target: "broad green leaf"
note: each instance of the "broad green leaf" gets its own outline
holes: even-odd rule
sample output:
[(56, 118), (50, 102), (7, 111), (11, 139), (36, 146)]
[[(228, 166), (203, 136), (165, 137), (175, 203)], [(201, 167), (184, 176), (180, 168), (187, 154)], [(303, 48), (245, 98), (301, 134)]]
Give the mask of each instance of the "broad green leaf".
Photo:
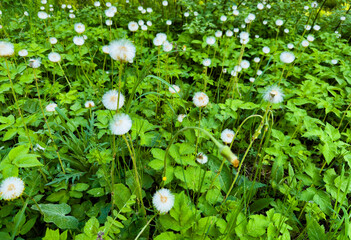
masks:
[(18, 167), (22, 167), (24, 168), (29, 167), (33, 167), (42, 166), (44, 165), (37, 160), (38, 155), (32, 154), (25, 154), (21, 156), (17, 156), (13, 161), (13, 165), (14, 164)]
[(71, 190), (76, 191), (81, 191), (79, 192), (87, 190), (89, 187), (89, 185), (85, 183), (78, 183), (74, 185)]
[(89, 194), (93, 195), (95, 197), (100, 197), (104, 195), (105, 193), (104, 194), (104, 189), (102, 188), (92, 188), (94, 189), (90, 189), (90, 190), (86, 192)]
[(312, 217), (308, 215), (306, 216), (307, 222), (307, 230), (308, 236), (310, 240), (316, 240), (327, 239), (327, 237), (325, 233), (325, 229), (324, 226), (320, 226), (316, 220)]
[(246, 228), (247, 228), (247, 232), (250, 236), (255, 237), (259, 237), (264, 235), (269, 224), (269, 222), (264, 215), (252, 215), (251, 214), (250, 219)]
[(340, 134), (338, 129), (334, 128), (333, 126), (328, 123), (327, 122), (325, 129), (325, 130), (329, 136), (330, 136), (333, 141), (335, 141), (339, 139), (340, 138)]
[(129, 189), (124, 185), (120, 183), (119, 184), (115, 184), (114, 187), (115, 194), (114, 195), (115, 203), (120, 210), (124, 207), (126, 203), (129, 199), (131, 195), (131, 193)]
[(64, 203), (60, 204), (42, 204), (34, 205), (33, 204), (32, 209), (37, 210), (39, 211), (38, 206), (44, 215), (44, 221), (48, 223), (53, 223), (57, 226), (62, 229), (74, 229), (78, 228), (78, 221), (75, 217), (71, 216), (66, 216), (66, 214), (70, 213), (71, 209), (72, 208), (68, 205)]

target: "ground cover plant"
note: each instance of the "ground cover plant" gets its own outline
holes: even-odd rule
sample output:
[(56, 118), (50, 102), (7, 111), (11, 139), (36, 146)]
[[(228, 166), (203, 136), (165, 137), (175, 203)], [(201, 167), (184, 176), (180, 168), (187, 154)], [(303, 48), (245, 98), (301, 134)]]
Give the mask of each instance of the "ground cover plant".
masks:
[(22, 1), (2, 0), (0, 4), (0, 137), (0, 239), (95, 239), (339, 239), (351, 239), (350, 209), (351, 177), (351, 127), (351, 29), (350, 2), (341, 0), (293, 1), (172, 0), (168, 1), (62, 1), (58, 0)]

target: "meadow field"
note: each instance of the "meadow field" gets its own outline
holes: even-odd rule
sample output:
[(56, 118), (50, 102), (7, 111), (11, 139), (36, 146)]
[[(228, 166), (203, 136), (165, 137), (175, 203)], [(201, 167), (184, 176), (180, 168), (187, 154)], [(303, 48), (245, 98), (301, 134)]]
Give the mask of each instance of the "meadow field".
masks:
[(113, 240), (117, 239), (194, 240), (240, 239), (247, 240), (351, 240), (351, 45), (351, 3), (347, 0), (129, 0), (94, 1), (84, 0), (0, 0), (0, 240)]

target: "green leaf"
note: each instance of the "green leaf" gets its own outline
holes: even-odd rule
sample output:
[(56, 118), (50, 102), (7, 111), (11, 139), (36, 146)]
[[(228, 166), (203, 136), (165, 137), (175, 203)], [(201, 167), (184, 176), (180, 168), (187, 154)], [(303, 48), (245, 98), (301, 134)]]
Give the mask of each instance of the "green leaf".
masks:
[(100, 197), (104, 195), (105, 193), (104, 194), (104, 189), (102, 188), (92, 188), (94, 189), (90, 189), (90, 190), (86, 192), (89, 194), (93, 195), (95, 197)]
[(10, 126), (15, 123), (15, 119), (13, 115), (10, 115), (7, 117), (0, 116), (0, 123), (3, 123), (0, 126), (0, 131)]
[(57, 226), (62, 229), (77, 229), (78, 227), (78, 221), (75, 217), (71, 216), (66, 216), (71, 210), (70, 206), (64, 203), (60, 204), (42, 204), (34, 205), (33, 204), (32, 209), (37, 210), (39, 211), (38, 206), (40, 210), (44, 215), (44, 221), (48, 223), (53, 223)]
[(307, 232), (310, 240), (316, 240), (327, 239), (327, 235), (326, 237), (324, 226), (320, 226), (316, 220), (312, 217), (308, 215), (306, 216), (307, 222)]
[(72, 188), (73, 191), (79, 191), (79, 192), (87, 190), (89, 187), (89, 185), (85, 183), (79, 183), (75, 184)]
[(332, 142), (327, 142), (322, 146), (321, 150), (324, 157), (327, 163), (330, 164), (330, 163), (333, 159), (335, 156), (337, 149), (336, 145)]
[(34, 217), (32, 218), (25, 223), (21, 228), (20, 233), (22, 235), (24, 235), (31, 230), (35, 223), (36, 223), (37, 217)]
[(165, 229), (172, 229), (176, 231), (185, 230), (191, 227), (196, 221), (195, 209), (190, 200), (185, 194), (184, 191), (175, 196), (175, 203), (169, 214), (161, 215), (159, 219), (160, 219), (160, 223), (162, 224)]
[(18, 167), (26, 168), (27, 167), (33, 167), (42, 166), (44, 165), (37, 160), (38, 155), (32, 154), (25, 154), (21, 156), (17, 156), (16, 159), (13, 160), (13, 164), (14, 164)]
[(269, 224), (269, 222), (264, 215), (251, 215), (247, 227), (247, 232), (250, 236), (255, 237), (259, 237), (264, 235)]
[(176, 240), (180, 239), (178, 234), (174, 234), (173, 232), (164, 232), (154, 238), (154, 240)]
[(114, 187), (115, 194), (114, 195), (115, 203), (120, 210), (121, 210), (130, 198), (131, 194), (130, 190), (126, 186), (121, 183), (117, 184), (115, 184)]
[(164, 166), (164, 161), (156, 159), (151, 161), (148, 163), (148, 167), (149, 166), (153, 169), (157, 171), (162, 169)]
[(325, 130), (329, 136), (330, 136), (333, 141), (335, 141), (339, 139), (341, 135), (340, 136), (339, 130), (335, 128), (331, 125), (328, 122), (325, 128)]

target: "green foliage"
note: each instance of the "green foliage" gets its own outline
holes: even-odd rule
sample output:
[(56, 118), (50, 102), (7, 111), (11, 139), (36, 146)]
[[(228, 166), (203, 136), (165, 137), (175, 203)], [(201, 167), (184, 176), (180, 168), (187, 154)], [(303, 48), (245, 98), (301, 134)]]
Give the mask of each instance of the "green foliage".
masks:
[[(79, 239), (209, 239), (282, 239), (351, 239), (350, 211), (351, 177), (351, 45), (351, 30), (350, 3), (345, 0), (318, 0), (316, 8), (310, 1), (269, 1), (185, 0), (169, 1), (165, 7), (163, 1), (109, 1), (118, 9), (113, 17), (106, 17), (106, 0), (96, 7), (93, 1), (19, 1), (1, 0), (0, 5), (0, 167), (0, 182), (11, 177), (20, 177), (24, 183), (24, 190), (17, 185), (0, 186), (0, 239)], [(134, 61), (116, 61), (102, 48), (115, 39), (128, 39), (136, 47)], [(128, 114), (133, 122), (130, 130), (122, 136), (111, 134), (111, 121), (116, 113)], [(153, 198), (159, 196), (154, 192), (167, 188), (174, 196), (174, 206), (166, 213), (162, 213)], [(104, 94), (113, 89), (120, 91), (124, 100), (118, 111), (106, 108)], [(206, 106), (196, 107), (193, 95), (204, 91), (210, 100)], [(166, 51), (167, 44), (155, 46), (154, 40), (158, 33), (165, 33), (172, 50)], [(14, 56), (4, 56), (3, 41), (14, 44)], [(239, 158), (228, 162), (221, 154), (224, 146)], [(288, 64), (281, 60), (281, 52), (294, 53), (294, 61)], [(222, 132), (226, 129), (234, 130), (233, 142), (228, 142)], [(74, 24), (81, 22), (86, 26), (83, 34), (75, 33)], [(59, 63), (50, 60), (48, 56), (52, 51), (61, 55)], [(21, 191), (10, 202), (3, 199), (13, 190)], [(74, 45), (73, 36), (85, 37), (84, 45)], [(215, 143), (201, 130), (185, 128), (195, 126), (205, 130), (220, 143)], [(138, 22), (138, 30), (132, 33), (127, 26), (132, 21)], [(46, 19), (39, 19), (38, 11), (44, 11), (51, 15)], [(33, 58), (41, 58), (41, 66), (32, 68)], [(279, 92), (268, 92), (269, 86), (280, 86)], [(242, 32), (248, 32), (249, 41), (243, 44)], [(21, 49), (29, 51), (27, 57), (18, 56)], [(212, 45), (206, 38), (214, 36), (216, 42)], [(204, 66), (203, 59), (211, 59), (210, 66)], [(52, 103), (58, 104), (52, 111), (46, 106)], [(251, 64), (247, 69), (242, 63), (245, 59)], [(302, 40), (308, 40), (308, 48), (301, 45)], [(276, 26), (277, 19), (283, 20), (283, 26)], [(49, 43), (52, 36), (58, 40), (56, 44)], [(263, 47), (270, 47), (269, 53), (263, 53)], [(270, 100), (281, 93), (281, 100)], [(169, 196), (159, 201), (172, 201)], [(106, 20), (113, 20), (109, 27)], [(89, 107), (86, 101), (94, 101)]]

